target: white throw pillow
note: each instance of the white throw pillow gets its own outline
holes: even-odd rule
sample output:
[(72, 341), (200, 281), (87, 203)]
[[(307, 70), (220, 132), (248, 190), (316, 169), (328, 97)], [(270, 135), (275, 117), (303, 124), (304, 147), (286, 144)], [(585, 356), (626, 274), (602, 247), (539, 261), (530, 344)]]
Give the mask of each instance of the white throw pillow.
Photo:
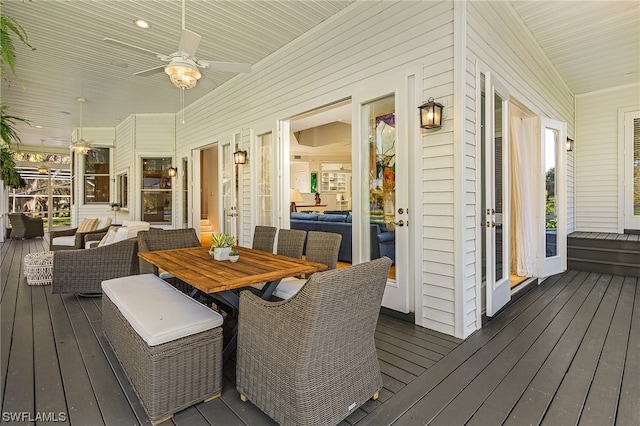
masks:
[(143, 222), (143, 225), (125, 226), (119, 228), (114, 242), (117, 242), (136, 237), (139, 231), (147, 231), (150, 227), (150, 223)]
[(101, 218), (99, 221), (96, 229), (102, 229), (107, 227), (111, 225), (112, 221), (113, 220), (109, 217), (105, 217), (107, 218)]
[(112, 227), (114, 226), (110, 227), (106, 234), (100, 241), (98, 245), (98, 246), (102, 246), (112, 244), (115, 242), (115, 237), (116, 239), (117, 232), (120, 227)]

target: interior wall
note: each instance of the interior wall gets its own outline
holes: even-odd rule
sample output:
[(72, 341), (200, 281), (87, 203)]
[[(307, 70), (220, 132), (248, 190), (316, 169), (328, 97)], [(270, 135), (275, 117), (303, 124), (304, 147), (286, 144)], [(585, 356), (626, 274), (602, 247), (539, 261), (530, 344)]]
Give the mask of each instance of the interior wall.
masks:
[(206, 215), (215, 232), (219, 232), (219, 225), (218, 190), (219, 179), (218, 178), (218, 146), (213, 146), (201, 151), (201, 216)]

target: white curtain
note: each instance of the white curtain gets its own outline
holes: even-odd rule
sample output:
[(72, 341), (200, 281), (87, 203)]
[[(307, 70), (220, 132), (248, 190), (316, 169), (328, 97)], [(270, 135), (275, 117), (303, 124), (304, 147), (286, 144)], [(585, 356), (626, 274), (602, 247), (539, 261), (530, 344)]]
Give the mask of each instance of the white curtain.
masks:
[(529, 148), (530, 142), (526, 136), (531, 134), (521, 118), (512, 115), (510, 119), (511, 160), (511, 217), (511, 245), (512, 249), (511, 264), (511, 273), (520, 276), (533, 276), (533, 259), (534, 255), (532, 246), (533, 236), (532, 220), (531, 215), (533, 211), (533, 194), (528, 181), (533, 176)]

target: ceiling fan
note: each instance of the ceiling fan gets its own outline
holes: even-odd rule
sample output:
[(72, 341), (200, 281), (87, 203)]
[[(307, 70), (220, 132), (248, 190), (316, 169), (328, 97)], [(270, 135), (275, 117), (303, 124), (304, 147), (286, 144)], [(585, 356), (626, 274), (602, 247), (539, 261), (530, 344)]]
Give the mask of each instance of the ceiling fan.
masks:
[(223, 62), (197, 59), (195, 55), (202, 36), (185, 28), (185, 1), (182, 0), (182, 33), (177, 51), (168, 55), (155, 52), (148, 49), (110, 38), (103, 38), (104, 42), (153, 56), (168, 64), (137, 72), (133, 75), (148, 76), (164, 71), (168, 75), (175, 86), (184, 89), (194, 88), (199, 80), (211, 88), (216, 88), (216, 83), (200, 73), (199, 69), (212, 69), (225, 72), (240, 73), (250, 73), (251, 65), (247, 63)]

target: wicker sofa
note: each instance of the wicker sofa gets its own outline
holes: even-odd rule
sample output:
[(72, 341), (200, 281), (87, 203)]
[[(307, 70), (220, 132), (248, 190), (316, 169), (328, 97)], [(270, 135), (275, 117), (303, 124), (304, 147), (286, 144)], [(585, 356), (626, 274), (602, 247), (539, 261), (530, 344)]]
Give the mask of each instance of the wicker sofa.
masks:
[(391, 261), (386, 257), (346, 268), (314, 273), (297, 294), (283, 302), (268, 302), (248, 291), (243, 291), (240, 296), (239, 327), (236, 372), (236, 386), (243, 401), (249, 400), (280, 424), (305, 425), (336, 425), (372, 397), (376, 397), (383, 384), (374, 339), (374, 334)]
[(44, 227), (42, 218), (32, 218), (22, 213), (11, 213), (8, 215), (11, 225), (11, 238), (22, 239), (38, 237), (44, 237)]

